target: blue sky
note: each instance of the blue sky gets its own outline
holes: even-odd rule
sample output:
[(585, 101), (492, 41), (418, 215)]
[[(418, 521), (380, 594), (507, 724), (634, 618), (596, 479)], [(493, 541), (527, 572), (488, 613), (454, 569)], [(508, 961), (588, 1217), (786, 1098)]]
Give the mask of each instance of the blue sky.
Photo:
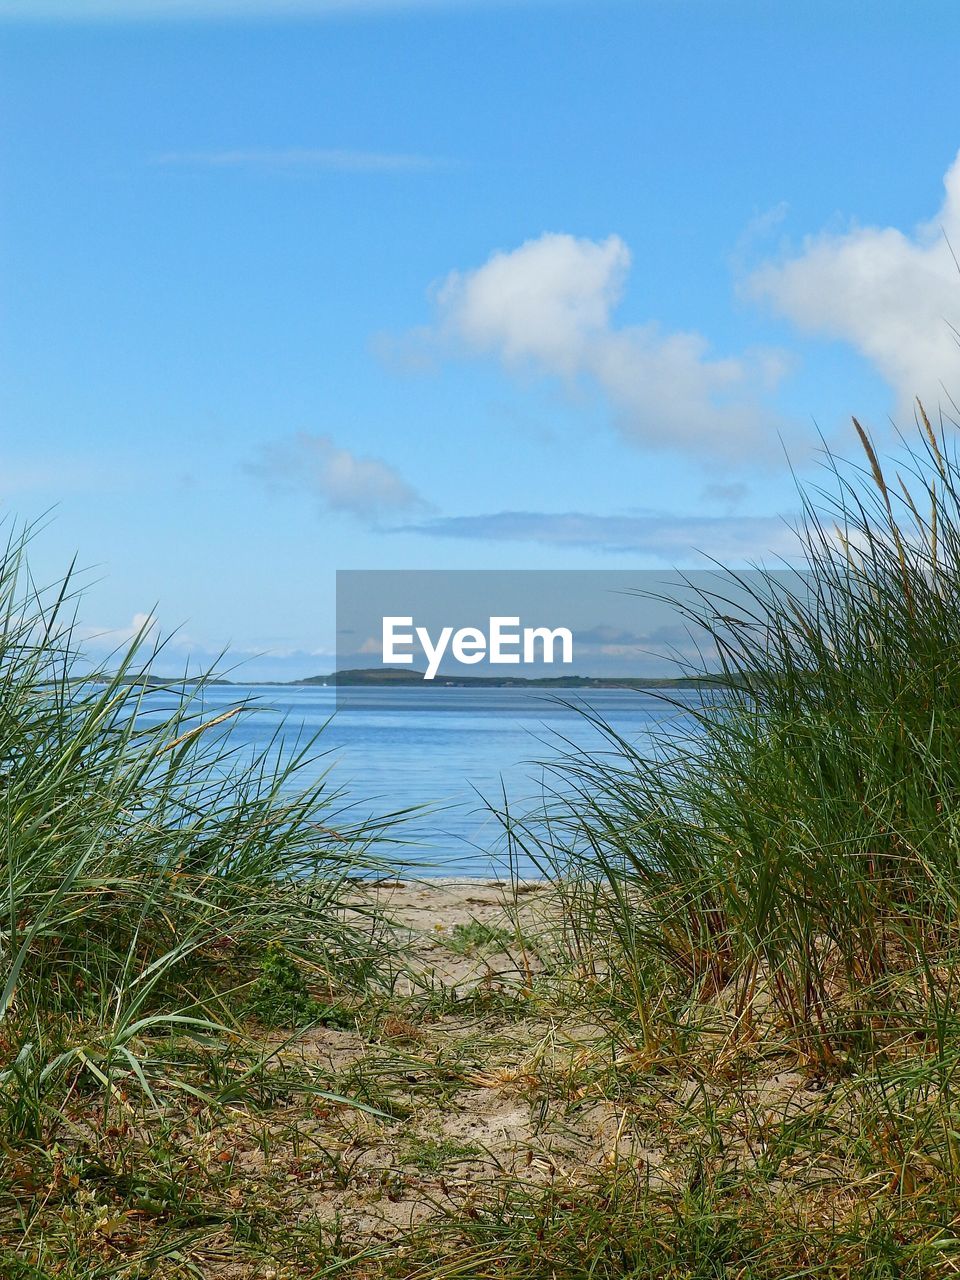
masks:
[(531, 0), (512, 3), (207, 0), (0, 0), (0, 374), (0, 498), (13, 518), (54, 517), (34, 548), (37, 576), (51, 578), (76, 550), (92, 581), (82, 623), (109, 644), (156, 604), (164, 628), (183, 627), (169, 661), (230, 647), (254, 675), (293, 676), (330, 668), (336, 568), (651, 568), (699, 564), (698, 551), (739, 564), (788, 547), (782, 520), (797, 507), (781, 440), (803, 475), (814, 473), (815, 427), (845, 445), (852, 411), (883, 437), (919, 392), (931, 407), (960, 391), (960, 281), (942, 230), (960, 251), (960, 85), (954, 71), (960, 16), (954, 4), (695, 3), (684, 0)]

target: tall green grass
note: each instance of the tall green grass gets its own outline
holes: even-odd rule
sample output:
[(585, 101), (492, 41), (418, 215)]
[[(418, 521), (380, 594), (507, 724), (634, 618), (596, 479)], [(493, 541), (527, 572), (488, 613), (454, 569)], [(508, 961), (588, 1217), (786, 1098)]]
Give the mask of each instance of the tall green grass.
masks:
[(389, 953), (377, 915), (365, 910), (356, 879), (377, 865), (378, 826), (351, 822), (318, 764), (323, 749), (317, 739), (275, 736), (265, 748), (251, 754), (231, 734), (240, 717), (256, 712), (243, 704), (223, 715), (204, 709), (210, 677), (158, 686), (148, 679), (157, 652), (146, 630), (100, 666), (90, 663), (77, 639), (75, 593), (69, 576), (51, 591), (38, 590), (27, 567), (28, 533), (13, 535), (0, 558), (0, 1127), (2, 1140), (41, 1134), (49, 1120), (43, 1101), (81, 1087), (110, 1098), (135, 1093), (150, 1102), (171, 1080), (164, 1053), (150, 1046), (176, 1034), (220, 1035), (235, 1028), (266, 948), (279, 946), (306, 970), (320, 995), (359, 989)]
[(559, 801), (539, 830), (514, 825), (511, 835), (558, 875), (565, 886), (568, 930), (581, 956), (595, 953), (600, 933), (612, 941), (612, 980), (643, 1015), (668, 996), (674, 1005), (720, 998), (731, 1011), (737, 1036), (750, 1037), (760, 1016), (773, 1020), (799, 1052), (826, 1066), (916, 1046), (941, 1060), (956, 1037), (960, 967), (960, 460), (919, 409), (916, 434), (902, 442), (900, 470), (888, 475), (868, 435), (855, 423), (864, 459), (853, 463), (827, 453), (825, 483), (800, 490), (803, 515), (797, 530), (803, 560), (797, 577), (762, 568), (742, 575), (721, 570), (711, 588), (697, 587), (679, 607), (691, 626), (711, 637), (726, 684), (723, 695), (707, 694), (692, 710), (696, 732), (686, 748), (665, 736), (650, 757), (604, 726), (612, 751), (563, 761), (564, 786), (574, 785), (574, 801)]

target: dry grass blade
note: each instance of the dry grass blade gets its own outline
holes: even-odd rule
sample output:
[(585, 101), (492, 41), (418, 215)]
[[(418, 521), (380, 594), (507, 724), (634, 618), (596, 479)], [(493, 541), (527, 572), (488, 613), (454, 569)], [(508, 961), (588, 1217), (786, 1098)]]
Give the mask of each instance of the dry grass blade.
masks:
[(936, 436), (922, 402), (917, 398), (916, 403), (923, 427), (941, 477), (946, 475), (946, 465)]
[(895, 516), (889, 490), (875, 450), (868, 435), (856, 417), (852, 417), (852, 421), (868, 458), (874, 481), (882, 496), (888, 519), (888, 531), (894, 540), (900, 567), (901, 581), (905, 601), (912, 612), (914, 605), (912, 588), (907, 565), (902, 534)]
[(164, 745), (163, 750), (168, 751), (188, 742), (210, 729), (231, 720), (242, 713), (243, 707), (235, 707), (199, 725), (193, 727)]

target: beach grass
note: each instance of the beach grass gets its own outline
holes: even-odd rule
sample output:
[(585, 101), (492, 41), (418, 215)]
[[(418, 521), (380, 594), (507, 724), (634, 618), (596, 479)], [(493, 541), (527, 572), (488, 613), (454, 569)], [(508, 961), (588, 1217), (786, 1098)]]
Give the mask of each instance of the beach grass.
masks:
[(5, 628), (0, 639), (0, 737), (5, 855), (0, 1093), (0, 1274), (27, 1278), (379, 1278), (769, 1280), (784, 1277), (948, 1278), (960, 1268), (960, 458), (922, 411), (888, 463), (858, 424), (853, 462), (826, 453), (822, 486), (801, 492), (800, 571), (719, 572), (685, 597), (690, 624), (712, 636), (725, 683), (678, 707), (692, 730), (685, 740), (668, 730), (650, 756), (605, 727), (606, 750), (562, 758), (556, 792), (537, 813), (501, 813), (508, 846), (544, 869), (542, 885), (362, 888), (384, 831), (347, 824), (327, 786), (294, 789), (296, 770), (320, 745), (248, 760), (230, 751), (229, 724), (203, 713), (203, 690), (145, 693), (146, 635), (97, 678), (80, 680), (66, 588), (43, 602), (24, 578), (24, 544), (14, 539), (0, 568)]
[[(102, 666), (90, 665), (78, 640), (72, 578), (44, 591), (30, 577), (26, 556), (29, 530), (12, 535), (0, 559), (0, 823), (3, 845), (2, 905), (0, 909), (0, 1148), (7, 1172), (0, 1213), (17, 1213), (27, 1254), (32, 1225), (14, 1189), (19, 1185), (56, 1187), (64, 1164), (63, 1141), (136, 1123), (163, 1126), (173, 1099), (207, 1111), (299, 1090), (313, 1098), (316, 1082), (276, 1063), (275, 1053), (247, 1035), (247, 1022), (324, 1022), (361, 997), (373, 977), (385, 975), (394, 952), (382, 922), (367, 905), (357, 880), (378, 867), (376, 825), (351, 822), (326, 779), (299, 787), (323, 750), (317, 738), (273, 740), (255, 754), (239, 752), (230, 734), (244, 706), (216, 715), (204, 707), (210, 677), (166, 687), (149, 679), (156, 652), (146, 628)], [(175, 1178), (159, 1202), (177, 1204)], [(141, 1201), (153, 1198), (148, 1177), (138, 1191)]]
[(956, 462), (923, 416), (919, 447), (906, 458), (911, 474), (887, 480), (867, 435), (858, 426), (868, 463), (864, 470), (828, 457), (833, 491), (803, 492), (802, 572), (788, 580), (780, 572), (718, 573), (715, 588), (696, 587), (687, 617), (714, 640), (727, 688), (684, 711), (697, 722), (685, 748), (667, 733), (651, 756), (642, 754), (603, 724), (612, 752), (566, 759), (557, 768), (576, 783), (576, 799), (550, 813), (547, 841), (514, 826), (512, 835), (571, 887), (570, 925), (594, 938), (604, 929), (617, 939), (617, 980), (639, 1009), (667, 982), (685, 999), (727, 992), (746, 1035), (763, 1004), (812, 1062), (831, 1070), (916, 1041), (943, 1055), (952, 1039), (960, 872), (957, 819), (960, 748), (960, 523)]

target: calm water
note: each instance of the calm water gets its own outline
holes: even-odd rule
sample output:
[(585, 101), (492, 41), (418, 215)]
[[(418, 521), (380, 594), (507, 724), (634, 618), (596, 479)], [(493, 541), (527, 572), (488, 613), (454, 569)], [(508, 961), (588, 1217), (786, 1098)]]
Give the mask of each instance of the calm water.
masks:
[[(213, 686), (204, 696), (205, 714), (215, 714), (246, 698), (254, 699), (256, 710), (236, 724), (233, 741), (254, 747), (265, 747), (283, 720), (291, 737), (302, 728), (308, 735), (324, 727), (322, 742), (327, 754), (312, 770), (314, 777), (327, 768), (332, 786), (344, 790), (357, 817), (424, 805), (428, 809), (403, 825), (404, 857), (415, 857), (426, 875), (492, 875), (504, 866), (500, 824), (485, 811), (480, 796), (499, 802), (504, 787), (512, 807), (532, 809), (545, 775), (540, 763), (577, 747), (598, 752), (606, 742), (579, 712), (559, 704), (559, 696), (592, 710), (643, 751), (649, 747), (651, 729), (668, 727), (678, 733), (690, 729), (690, 721), (652, 694), (622, 690), (566, 691), (561, 695), (540, 690), (443, 688), (353, 689), (338, 711), (334, 687)], [(684, 694), (692, 703), (699, 694)]]

